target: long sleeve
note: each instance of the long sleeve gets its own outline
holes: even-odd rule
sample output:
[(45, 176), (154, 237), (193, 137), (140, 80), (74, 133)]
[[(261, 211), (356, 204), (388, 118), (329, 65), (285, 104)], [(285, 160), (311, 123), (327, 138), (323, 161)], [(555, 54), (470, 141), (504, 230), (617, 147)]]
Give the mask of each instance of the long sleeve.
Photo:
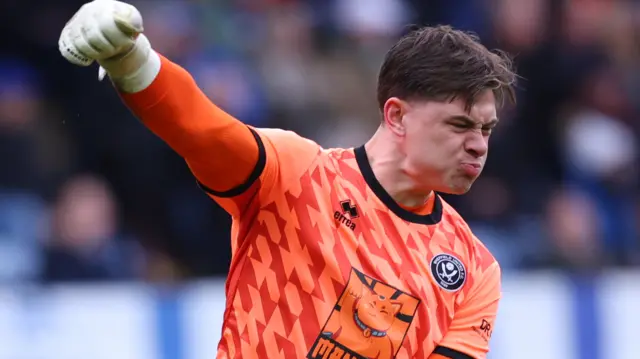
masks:
[(156, 78), (150, 86), (138, 93), (120, 93), (123, 100), (136, 116), (151, 130), (187, 161), (196, 178), (207, 187), (213, 190), (222, 192), (227, 191), (243, 184), (250, 176), (257, 164), (259, 155), (258, 143), (248, 127), (222, 110), (210, 101), (198, 87), (195, 81), (187, 71), (161, 55), (161, 68)]
[(152, 131), (183, 157), (203, 190), (233, 216), (238, 217), (244, 213), (250, 204), (260, 200), (256, 194), (268, 194), (272, 191), (281, 191), (296, 180), (319, 153), (320, 148), (317, 144), (290, 131), (252, 128), (231, 116), (211, 102), (198, 87), (195, 81), (187, 71), (164, 57), (160, 56), (160, 70), (151, 84), (141, 92), (120, 94), (128, 108)]

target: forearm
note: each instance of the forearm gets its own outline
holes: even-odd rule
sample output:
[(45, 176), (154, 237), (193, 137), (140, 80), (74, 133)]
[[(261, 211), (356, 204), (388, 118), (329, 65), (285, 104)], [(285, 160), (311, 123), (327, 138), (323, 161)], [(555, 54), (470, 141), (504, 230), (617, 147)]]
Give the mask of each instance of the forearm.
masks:
[[(167, 143), (170, 147), (187, 160), (196, 177), (208, 187), (218, 191), (224, 191), (243, 183), (253, 170), (258, 160), (258, 146), (249, 129), (243, 124), (217, 107), (204, 95), (188, 72), (160, 55), (160, 65), (156, 75), (148, 86), (140, 91), (133, 93), (123, 91), (121, 85), (114, 81), (121, 90), (121, 96), (126, 104), (139, 119), (154, 133)], [(144, 83), (145, 80), (136, 79), (136, 83)]]

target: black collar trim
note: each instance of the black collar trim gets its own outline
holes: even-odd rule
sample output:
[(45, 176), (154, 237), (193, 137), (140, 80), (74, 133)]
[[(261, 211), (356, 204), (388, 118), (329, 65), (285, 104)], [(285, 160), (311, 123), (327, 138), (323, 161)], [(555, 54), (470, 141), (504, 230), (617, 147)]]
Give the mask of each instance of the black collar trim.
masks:
[(420, 224), (431, 225), (439, 223), (442, 218), (442, 211), (443, 207), (441, 199), (439, 195), (435, 193), (433, 212), (427, 215), (419, 215), (403, 208), (394, 200), (378, 181), (375, 176), (368, 160), (367, 154), (363, 145), (354, 149), (356, 160), (360, 170), (367, 184), (380, 200), (397, 216), (407, 221)]

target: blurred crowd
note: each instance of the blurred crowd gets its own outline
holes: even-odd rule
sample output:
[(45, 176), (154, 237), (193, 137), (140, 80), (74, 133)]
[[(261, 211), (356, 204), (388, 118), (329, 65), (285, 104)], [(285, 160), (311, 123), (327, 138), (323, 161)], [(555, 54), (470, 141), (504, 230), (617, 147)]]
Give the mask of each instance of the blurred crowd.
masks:
[[(500, 261), (505, 271), (556, 268), (571, 271), (595, 271), (614, 266), (637, 266), (640, 262), (640, 209), (638, 160), (640, 121), (640, 46), (640, 7), (635, 1), (591, 0), (135, 0), (145, 19), (146, 33), (158, 51), (188, 69), (211, 99), (230, 113), (255, 126), (287, 128), (327, 146), (359, 146), (373, 133), (380, 120), (375, 100), (376, 75), (387, 48), (412, 25), (445, 24), (476, 32), (488, 47), (504, 49), (513, 55), (520, 75), (517, 106), (502, 110), (500, 127), (493, 134), (487, 169), (468, 195), (447, 198), (459, 210)], [(0, 6), (0, 222), (0, 281), (7, 283), (122, 280), (173, 281), (226, 274), (230, 256), (228, 216), (199, 189), (183, 161), (131, 116), (108, 82), (98, 82), (96, 67), (80, 68), (70, 65), (58, 54), (57, 40), (64, 23), (84, 1), (3, 0)]]

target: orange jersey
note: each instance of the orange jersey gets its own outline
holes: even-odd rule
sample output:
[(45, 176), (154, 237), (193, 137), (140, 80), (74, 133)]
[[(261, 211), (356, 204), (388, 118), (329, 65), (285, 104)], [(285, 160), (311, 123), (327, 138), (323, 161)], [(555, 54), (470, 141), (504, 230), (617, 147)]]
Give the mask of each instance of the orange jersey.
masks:
[[(432, 196), (428, 214), (419, 214), (400, 207), (376, 180), (363, 147), (352, 149), (324, 149), (312, 141), (284, 130), (247, 128), (216, 108), (201, 95), (186, 73), (163, 58), (163, 69), (150, 88), (139, 94), (123, 95), (126, 102), (143, 121), (187, 160), (203, 189), (232, 215), (232, 262), (226, 286), (227, 301), (218, 358), (346, 358), (426, 358), (434, 353), (451, 358), (485, 358), (500, 297), (500, 267), (485, 246), (473, 235), (464, 220), (437, 195)], [(217, 139), (214, 132), (201, 139), (207, 131), (224, 125), (235, 133), (233, 140)], [(184, 98), (184, 105), (171, 95), (172, 91)], [(220, 151), (231, 146), (242, 153)], [(221, 190), (229, 185), (229, 178), (233, 178), (234, 187)], [(203, 147), (199, 149), (192, 144), (200, 142)], [(195, 118), (194, 113), (210, 117)]]

